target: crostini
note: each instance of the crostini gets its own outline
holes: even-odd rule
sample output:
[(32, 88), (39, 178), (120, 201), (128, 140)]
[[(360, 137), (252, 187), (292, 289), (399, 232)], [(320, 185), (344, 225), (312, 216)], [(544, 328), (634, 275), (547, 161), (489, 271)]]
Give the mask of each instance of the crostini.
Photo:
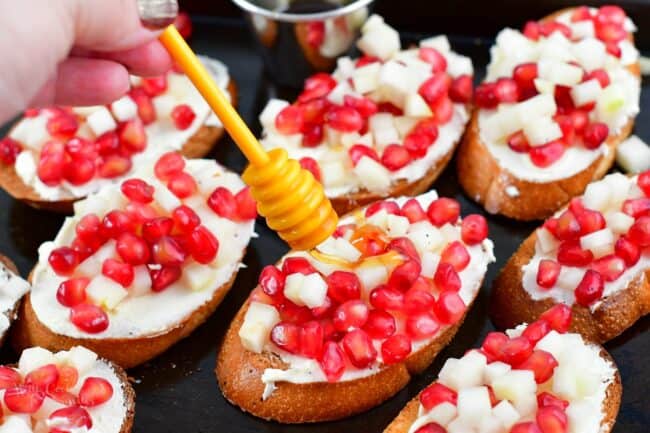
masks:
[[(185, 75), (173, 70), (164, 76), (152, 78), (132, 77), (132, 88), (127, 95), (107, 106), (79, 107), (55, 107), (27, 110), (24, 116), (0, 142), (0, 186), (15, 198), (38, 208), (67, 213), (71, 213), (73, 203), (104, 186), (124, 179), (146, 160), (171, 150), (179, 151), (188, 158), (198, 158), (207, 154), (224, 131), (219, 121)], [(226, 89), (231, 99), (236, 101), (236, 89), (225, 65), (216, 60), (202, 56), (202, 61), (222, 88)]]
[(539, 320), (528, 325), (524, 324), (503, 333), (497, 332), (489, 333), (480, 349), (470, 350), (461, 359), (449, 358), (442, 368), (436, 381), (413, 399), (383, 433), (608, 433), (612, 430), (619, 409), (622, 387), (618, 371), (610, 355), (601, 347), (585, 340), (578, 334), (568, 332), (571, 312), (567, 306), (559, 305), (545, 312)]
[(154, 357), (191, 332), (211, 315), (230, 288), (240, 267), (248, 242), (253, 234), (256, 206), (248, 189), (237, 175), (227, 171), (212, 160), (186, 160), (171, 151), (152, 164), (141, 167), (134, 177), (119, 184), (110, 185), (76, 203), (74, 216), (67, 218), (54, 241), (43, 243), (39, 249), (39, 260), (31, 275), (32, 290), (22, 304), (12, 337), (13, 343), (19, 348), (38, 346), (56, 350), (82, 345), (125, 368), (133, 367)]
[(634, 177), (628, 177), (617, 172), (588, 185), (582, 197), (572, 199), (568, 207), (549, 219), (527, 239), (510, 259), (493, 283), (491, 317), (495, 325), (503, 329), (511, 327), (517, 323), (533, 321), (544, 311), (556, 302), (571, 306), (573, 314), (572, 330), (593, 341), (604, 342), (617, 336), (650, 310), (650, 288), (646, 276), (650, 263), (650, 196), (650, 170)]
[(11, 325), (16, 318), (20, 301), (25, 294), (30, 290), (30, 285), (27, 281), (20, 277), (16, 265), (6, 256), (0, 255), (0, 345), (4, 342)]
[(379, 202), (342, 218), (335, 234), (314, 250), (307, 252), (290, 251), (277, 265), (264, 267), (259, 283), (230, 326), (218, 354), (216, 372), (221, 389), (227, 400), (258, 417), (286, 423), (303, 423), (338, 419), (364, 411), (388, 399), (407, 384), (411, 376), (424, 370), (455, 334), (478, 293), (489, 263), (493, 261), (493, 244), (487, 237), (487, 223), (481, 215), (472, 215), (460, 220), (458, 203), (454, 199), (440, 198), (432, 191), (418, 197)]
[(294, 103), (276, 99), (270, 101), (259, 117), (264, 130), (261, 142), (267, 149), (282, 147), (320, 180), (336, 211), (342, 215), (355, 208), (389, 196), (416, 195), (426, 191), (447, 164), (464, 131), (469, 116), (466, 104), (471, 101), (473, 68), (470, 59), (452, 52), (445, 36), (434, 37), (421, 42), (419, 48), (402, 50), (398, 33), (377, 16), (373, 16), (364, 24), (358, 45), (364, 56), (355, 61), (348, 57), (340, 58), (335, 72), (331, 75), (320, 73), (308, 79), (302, 92)]
[(124, 371), (116, 365), (101, 359), (94, 353), (82, 347), (78, 346), (66, 351), (54, 353), (39, 347), (24, 349), (17, 366), (0, 366), (0, 375), (2, 379), (2, 400), (1, 405), (3, 416), (0, 420), (0, 433), (71, 433), (75, 432), (102, 433), (130, 433), (133, 425), (135, 406), (135, 394)]
[(528, 22), (522, 32), (506, 28), (498, 35), (496, 45), (492, 47), (486, 80), (476, 89), (474, 101), (477, 106), (458, 154), (458, 179), (469, 197), (483, 205), (487, 211), (520, 220), (546, 219), (573, 197), (582, 193), (589, 182), (601, 178), (613, 164), (617, 145), (629, 135), (639, 108), (640, 87), (639, 54), (633, 44), (632, 33), (636, 28), (618, 6), (605, 6), (599, 9), (583, 7), (559, 12), (537, 22)]

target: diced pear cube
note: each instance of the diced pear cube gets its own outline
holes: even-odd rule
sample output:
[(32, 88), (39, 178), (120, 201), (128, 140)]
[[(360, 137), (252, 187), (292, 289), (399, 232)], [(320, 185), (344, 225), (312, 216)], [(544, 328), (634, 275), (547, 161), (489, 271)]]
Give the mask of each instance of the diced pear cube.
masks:
[(580, 282), (584, 276), (584, 271), (583, 269), (567, 266), (562, 266), (556, 285), (567, 292), (572, 293)]
[(399, 141), (398, 133), (393, 122), (393, 116), (388, 113), (379, 113), (369, 117), (369, 128), (373, 135), (376, 145), (383, 148), (388, 145)]
[(444, 402), (437, 405), (428, 412), (427, 416), (428, 418), (442, 426), (448, 425), (457, 415), (458, 411), (455, 405), (448, 402)]
[(412, 131), (419, 121), (419, 119), (411, 117), (402, 116), (398, 116), (393, 119), (394, 125), (400, 137), (404, 137), (408, 135)]
[(404, 110), (404, 115), (412, 117), (428, 117), (433, 114), (429, 106), (423, 98), (417, 93), (410, 93), (406, 98)]
[(528, 119), (532, 119), (540, 117), (549, 117), (555, 114), (557, 107), (553, 95), (544, 94), (540, 94), (529, 99), (521, 103), (517, 104), (517, 108), (523, 123)]
[(628, 173), (638, 173), (650, 169), (650, 147), (637, 136), (633, 135), (617, 146), (616, 153), (616, 159), (618, 164)]
[(442, 54), (449, 53), (451, 49), (449, 41), (446, 35), (440, 35), (421, 40), (419, 44), (420, 47), (424, 47), (433, 48), (437, 50)]
[(491, 414), (491, 403), (489, 393), (487, 387), (483, 386), (479, 386), (475, 387), (471, 387), (458, 390), (457, 400), (458, 417), (472, 426), (478, 426), (481, 422), (481, 420), (487, 417)]
[(102, 262), (98, 260), (94, 255), (88, 257), (78, 265), (75, 271), (81, 276), (89, 277), (93, 277), (101, 273), (102, 267)]
[(129, 292), (134, 296), (141, 296), (149, 292), (151, 288), (151, 278), (150, 273), (146, 265), (134, 266), (134, 278), (132, 283), (129, 288)]
[(379, 285), (385, 283), (388, 278), (388, 271), (384, 265), (378, 264), (368, 265), (364, 264), (356, 268), (354, 271), (366, 292), (370, 291)]
[(371, 17), (362, 29), (363, 36), (357, 42), (357, 47), (367, 55), (377, 57), (383, 60), (387, 60), (401, 49), (401, 44), (398, 32), (384, 23), (380, 23)]
[(341, 161), (332, 161), (330, 162), (324, 162), (320, 163), (320, 166), (323, 184), (326, 188), (331, 187), (336, 187), (344, 185), (346, 180), (346, 171), (345, 167)]
[(554, 95), (555, 89), (555, 84), (552, 82), (548, 80), (539, 78), (535, 78), (537, 79), (534, 79), (534, 84), (537, 91), (541, 94), (547, 94)]
[(535, 119), (531, 119), (524, 127), (523, 131), (531, 146), (539, 146), (562, 137), (562, 131), (558, 124), (549, 117), (540, 117)]
[(105, 133), (116, 129), (117, 125), (114, 119), (108, 109), (103, 107), (94, 112), (87, 117), (87, 123), (92, 130), (95, 135), (99, 136)]
[(520, 419), (520, 415), (510, 402), (506, 400), (501, 400), (492, 410), (492, 414), (499, 419), (504, 427), (508, 430)]
[(171, 114), (177, 104), (178, 106), (177, 100), (175, 97), (169, 94), (163, 94), (152, 98), (152, 104), (154, 108), (158, 120), (165, 119), (171, 119)]
[(265, 129), (275, 130), (275, 120), (278, 114), (285, 108), (290, 105), (287, 101), (279, 99), (271, 99), (266, 106), (262, 112), (259, 117), (260, 122)]
[(347, 239), (340, 237), (335, 240), (336, 248), (338, 256), (343, 259), (349, 262), (355, 262), (359, 260), (361, 256), (361, 252), (351, 243)]
[(509, 400), (516, 406), (516, 402), (523, 400), (529, 395), (535, 395), (537, 386), (535, 381), (533, 372), (529, 370), (511, 370), (504, 374), (495, 378), (491, 385), (498, 400)]
[(450, 243), (461, 239), (461, 234), (459, 229), (454, 225), (450, 223), (445, 223), (439, 230), (444, 239), (446, 243)]
[(183, 281), (192, 291), (200, 291), (214, 289), (215, 271), (213, 268), (199, 263), (190, 263), (183, 270)]
[(580, 244), (582, 249), (593, 251), (592, 252), (595, 258), (599, 258), (612, 252), (614, 248), (615, 237), (611, 229), (607, 227), (604, 229), (591, 233), (580, 238)]
[(299, 303), (310, 308), (316, 308), (321, 306), (324, 304), (328, 288), (327, 284), (321, 276), (317, 272), (304, 276), (303, 284), (299, 296), (301, 303)]
[(374, 62), (354, 70), (352, 77), (353, 86), (356, 91), (362, 94), (373, 92), (379, 87), (379, 75), (381, 67), (381, 63), (377, 62)]
[(596, 111), (599, 117), (600, 118), (606, 121), (616, 119), (620, 112), (625, 107), (626, 99), (626, 92), (622, 85), (616, 83), (612, 83), (602, 91), (598, 99), (596, 106)]
[(154, 201), (166, 212), (170, 213), (179, 206), (181, 205), (181, 201), (165, 186), (160, 183), (155, 184), (154, 196)]
[(595, 29), (594, 22), (590, 20), (582, 20), (584, 21), (572, 22), (571, 25), (572, 35), (575, 39), (580, 40), (588, 38), (593, 38), (595, 35)]
[(502, 362), (497, 361), (489, 363), (485, 368), (484, 373), (484, 383), (492, 383), (497, 377), (501, 376), (511, 370), (511, 366)]
[(446, 241), (440, 230), (433, 226), (427, 221), (422, 221), (410, 225), (407, 236), (413, 243), (420, 254), (422, 254), (427, 251), (435, 251)]
[(18, 368), (23, 376), (45, 365), (51, 364), (55, 363), (55, 358), (51, 351), (38, 347), (33, 347), (24, 350), (21, 355), (18, 364)]
[(588, 71), (600, 68), (604, 66), (607, 55), (605, 44), (596, 38), (585, 38), (576, 43), (573, 44), (572, 48), (573, 54), (576, 58), (579, 64)]
[(355, 95), (354, 91), (350, 85), (347, 80), (346, 81), (342, 81), (338, 83), (334, 89), (329, 93), (327, 97), (328, 101), (334, 104), (340, 105), (344, 105), (344, 97), (347, 95)]
[(337, 59), (337, 68), (335, 72), (341, 79), (346, 80), (350, 78), (355, 70), (355, 64), (349, 56), (344, 56)]
[(385, 209), (381, 209), (370, 216), (366, 218), (366, 222), (371, 225), (375, 226), (383, 230), (386, 230), (388, 223), (388, 218), (389, 214)]
[(113, 309), (124, 299), (129, 295), (128, 291), (118, 283), (111, 279), (103, 275), (99, 275), (92, 279), (86, 288), (87, 295), (95, 304), (104, 306), (109, 309)]
[(272, 306), (256, 302), (251, 302), (245, 316), (243, 324), (239, 331), (239, 335), (243, 346), (247, 349), (256, 353), (261, 353), (265, 345), (269, 338), (269, 335), (273, 327), (280, 321), (280, 317), (278, 311)]
[(421, 255), (421, 275), (427, 278), (433, 278), (437, 269), (440, 260), (440, 256), (436, 254), (429, 251), (424, 251)]
[(630, 178), (621, 173), (614, 173), (605, 177), (602, 181), (607, 183), (611, 190), (610, 201), (610, 207), (617, 209), (619, 209), (623, 203), (628, 197), (631, 187), (635, 183), (630, 181)]
[(482, 385), (484, 370), (487, 364), (485, 356), (477, 352), (470, 352), (460, 359), (449, 358), (445, 363), (439, 374), (439, 382), (455, 390)]
[(391, 238), (401, 237), (406, 235), (410, 225), (408, 218), (391, 214), (387, 215), (387, 225), (386, 230)]
[(111, 110), (113, 114), (118, 121), (126, 121), (135, 117), (138, 112), (138, 108), (134, 101), (128, 96), (124, 96), (111, 104)]
[(291, 301), (298, 305), (302, 305), (302, 301), (300, 297), (300, 292), (301, 292), (305, 277), (302, 273), (293, 273), (295, 274), (288, 275), (285, 280), (284, 293), (285, 297)]
[(390, 175), (387, 169), (382, 165), (370, 157), (363, 156), (358, 162), (353, 171), (358, 178), (362, 186), (370, 191), (380, 193), (386, 192), (390, 188), (391, 182)]
[(581, 68), (561, 61), (541, 59), (538, 63), (538, 73), (539, 77), (560, 85), (567, 86), (573, 86), (581, 82), (583, 76), (583, 72)]
[(409, 75), (406, 66), (395, 61), (389, 61), (382, 66), (379, 77), (379, 86), (385, 98), (390, 102), (399, 107), (403, 107), (410, 89), (410, 86), (407, 79)]
[(561, 359), (565, 349), (563, 335), (553, 330), (552, 330), (537, 343), (536, 349), (545, 351), (552, 354), (556, 359)]
[(49, 140), (50, 136), (46, 126), (48, 121), (47, 117), (43, 115), (31, 118), (23, 118), (10, 130), (9, 137), (27, 147), (36, 150), (40, 150), (44, 143)]
[(577, 368), (567, 365), (559, 364), (554, 371), (553, 380), (553, 392), (562, 398), (572, 400), (576, 399), (579, 396), (577, 378)]
[(19, 177), (23, 180), (24, 183), (29, 184), (33, 181), (37, 173), (37, 167), (35, 159), (33, 154), (29, 151), (21, 151), (17, 156), (15, 161), (14, 168)]
[(611, 228), (612, 232), (618, 235), (627, 233), (631, 226), (634, 224), (635, 220), (634, 218), (622, 212), (612, 212), (606, 216), (607, 226)]
[(471, 425), (463, 420), (459, 417), (458, 417), (448, 424), (446, 429), (447, 433), (474, 433), (475, 431)]
[(541, 227), (536, 232), (536, 248), (543, 254), (547, 254), (556, 250), (559, 246), (560, 242), (555, 237), (547, 228)]
[(576, 107), (580, 107), (593, 102), (597, 101), (599, 96), (602, 91), (602, 87), (597, 79), (592, 79), (585, 82), (579, 84), (571, 88), (570, 93)]
[(351, 132), (353, 133), (347, 133), (341, 134), (340, 138), (340, 142), (344, 147), (348, 148), (358, 143), (361, 136), (360, 134), (356, 132)]
[(600, 182), (589, 183), (582, 198), (583, 203), (587, 208), (601, 212), (604, 212), (609, 207), (611, 190), (607, 182), (598, 181)]

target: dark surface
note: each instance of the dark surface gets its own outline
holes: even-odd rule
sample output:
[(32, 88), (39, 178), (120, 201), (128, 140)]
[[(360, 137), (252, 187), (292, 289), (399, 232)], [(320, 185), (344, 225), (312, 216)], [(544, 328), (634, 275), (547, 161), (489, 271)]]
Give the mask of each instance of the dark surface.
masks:
[[(231, 292), (211, 319), (192, 335), (155, 360), (128, 373), (134, 378), (137, 396), (135, 431), (139, 433), (197, 433), (218, 432), (241, 433), (264, 432), (310, 433), (343, 432), (380, 433), (408, 401), (435, 378), (445, 359), (452, 356), (461, 356), (466, 350), (479, 344), (485, 334), (493, 328), (487, 315), (487, 303), (490, 284), (501, 267), (526, 236), (535, 228), (536, 224), (520, 224), (501, 218), (489, 216), (491, 237), (495, 242), (498, 262), (490, 266), (483, 289), (469, 316), (450, 346), (442, 352), (432, 366), (386, 403), (370, 411), (344, 421), (307, 426), (284, 426), (259, 420), (243, 413), (226, 402), (219, 391), (214, 374), (216, 347), (231, 320), (251, 289), (255, 286), (258, 273), (264, 265), (275, 262), (287, 249), (278, 237), (261, 223), (256, 227), (260, 237), (252, 241), (245, 260), (247, 268), (241, 270)], [(237, 21), (195, 19), (195, 36), (191, 42), (197, 52), (222, 59), (228, 66), (240, 89), (240, 111), (251, 126), (259, 133), (257, 117), (267, 98), (268, 92), (261, 67), (261, 62), (252, 48), (246, 29)], [(646, 317), (606, 347), (614, 357), (621, 371), (624, 389), (621, 411), (614, 431), (618, 433), (647, 433), (650, 422), (650, 402), (647, 393), (650, 388), (650, 368), (646, 365), (650, 355), (650, 318)], [(0, 234), (0, 250), (15, 261), (25, 276), (37, 260), (37, 248), (41, 242), (54, 238), (63, 217), (31, 209), (0, 192)], [(481, 208), (462, 195), (457, 180), (453, 162), (434, 186), (441, 195), (454, 197), (461, 201), (463, 213), (483, 213)], [(451, 40), (455, 50), (474, 58), (478, 77), (482, 76), (490, 42), (458, 37)], [(213, 152), (218, 161), (239, 172), (244, 168), (244, 159), (229, 139), (224, 139)], [(642, 114), (637, 123), (637, 135), (650, 140), (650, 125)], [(16, 362), (17, 356), (5, 347), (0, 358), (1, 362)], [(647, 81), (642, 106), (650, 108), (650, 96)], [(404, 41), (415, 41), (415, 35), (408, 35)]]

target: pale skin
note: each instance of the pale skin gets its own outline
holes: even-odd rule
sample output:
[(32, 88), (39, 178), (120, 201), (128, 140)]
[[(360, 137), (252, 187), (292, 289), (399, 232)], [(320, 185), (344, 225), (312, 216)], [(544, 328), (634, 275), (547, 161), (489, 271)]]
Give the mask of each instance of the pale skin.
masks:
[(172, 65), (168, 54), (156, 39), (158, 33), (144, 28), (140, 22), (135, 0), (0, 0), (0, 26), (3, 30), (0, 39), (0, 101), (0, 125), (28, 107), (37, 107), (55, 104), (64, 105), (94, 105), (110, 103), (125, 94), (129, 88), (129, 73), (144, 76), (153, 76), (165, 73)]

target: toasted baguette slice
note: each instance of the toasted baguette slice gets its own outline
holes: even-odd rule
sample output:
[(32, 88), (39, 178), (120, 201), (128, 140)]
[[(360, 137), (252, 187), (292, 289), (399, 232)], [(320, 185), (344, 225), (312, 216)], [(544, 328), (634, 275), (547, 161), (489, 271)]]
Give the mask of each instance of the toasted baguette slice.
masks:
[[(446, 432), (451, 433), (471, 431), (480, 432), (507, 433), (511, 431), (512, 425), (522, 422), (535, 422), (541, 411), (547, 411), (540, 402), (545, 401), (538, 397), (543, 391), (555, 398), (559, 398), (576, 406), (568, 410), (558, 407), (565, 417), (568, 431), (579, 431), (587, 433), (611, 432), (615, 423), (621, 401), (622, 387), (620, 376), (613, 359), (602, 347), (589, 344), (585, 344), (583, 339), (582, 346), (590, 348), (592, 357), (598, 358), (594, 364), (609, 367), (606, 385), (599, 396), (603, 399), (595, 402), (600, 404), (600, 417), (590, 424), (579, 427), (576, 423), (587, 420), (594, 421), (596, 407), (591, 407), (589, 411), (579, 411), (578, 407), (581, 403), (571, 401), (566, 394), (554, 390), (553, 381), (558, 380), (570, 381), (572, 377), (556, 379), (556, 373), (559, 368), (564, 368), (563, 364), (571, 364), (570, 359), (561, 359), (556, 352), (551, 355), (560, 359), (560, 367), (555, 367), (555, 373), (543, 384), (538, 384), (537, 399), (528, 414), (520, 418), (518, 409), (527, 406), (500, 399), (498, 387), (492, 387), (497, 403), (491, 403), (488, 391), (482, 398), (487, 397), (486, 411), (479, 416), (475, 414), (476, 424), (472, 425), (472, 414), (465, 413), (465, 422), (460, 420), (461, 405), (475, 403), (476, 399), (461, 397), (466, 400), (462, 403), (451, 404), (445, 400), (438, 404), (430, 403), (434, 405), (427, 411), (420, 401), (432, 401), (432, 388), (427, 388), (413, 398), (387, 427), (383, 433), (413, 433)], [(466, 382), (463, 386), (455, 387), (450, 382), (456, 381), (455, 385), (467, 379), (453, 376), (474, 374), (474, 371), (460, 371), (449, 374), (452, 369), (447, 362), (442, 368), (439, 381), (435, 386), (444, 385), (459, 399), (459, 390), (470, 388)], [(483, 379), (471, 384), (472, 387), (490, 385), (495, 369), (488, 374), (487, 369), (480, 365), (478, 369), (483, 368)], [(487, 365), (498, 362), (498, 358), (488, 357)], [(478, 412), (481, 407), (480, 403), (472, 409)], [(478, 351), (470, 351), (475, 358)], [(579, 347), (582, 342), (574, 341)], [(542, 420), (549, 413), (541, 415)], [(547, 394), (547, 401), (552, 401)], [(558, 414), (553, 409), (551, 414)], [(511, 367), (504, 363), (506, 369)], [(477, 359), (486, 357), (479, 355)]]
[[(95, 331), (78, 326), (70, 317), (74, 307), (70, 309), (58, 300), (57, 287), (71, 277), (59, 277), (47, 262), (51, 250), (68, 244), (80, 217), (92, 213), (103, 215), (116, 208), (104, 204), (119, 202), (121, 194), (119, 185), (109, 186), (78, 204), (78, 215), (66, 221), (54, 242), (45, 244), (40, 248), (41, 256), (30, 277), (34, 289), (21, 306), (18, 320), (13, 332), (12, 342), (17, 349), (34, 346), (39, 346), (52, 350), (62, 350), (78, 345), (83, 345), (124, 368), (136, 366), (159, 355), (179, 340), (186, 337), (212, 314), (230, 289), (235, 279), (253, 230), (254, 221), (248, 217), (236, 220), (219, 216), (205, 204), (210, 192), (201, 192), (179, 202), (192, 207), (201, 220), (202, 226), (222, 244), (215, 255), (198, 263), (188, 252), (181, 266), (181, 274), (165, 286), (154, 290), (153, 258), (148, 259), (147, 265), (132, 266), (135, 277), (126, 289), (103, 274), (108, 259), (120, 259), (120, 253), (110, 239), (73, 270), (72, 278), (84, 277), (91, 280), (86, 288), (86, 301), (99, 307), (106, 317), (106, 327)], [(202, 191), (210, 191), (219, 187), (237, 192), (245, 186), (239, 177), (219, 166), (212, 160), (186, 160), (186, 169), (196, 180)], [(162, 203), (171, 198), (156, 189), (166, 187), (152, 177), (137, 176), (155, 186), (154, 201), (158, 216), (170, 215)], [(143, 173), (154, 172), (152, 167), (143, 167)], [(152, 249), (169, 247), (150, 245)]]
[[(74, 203), (83, 197), (72, 199), (64, 199), (55, 201), (42, 197), (31, 185), (27, 185), (17, 173), (14, 165), (7, 165), (0, 162), (0, 188), (4, 189), (12, 197), (25, 203), (32, 207), (53, 212), (68, 214), (72, 214)], [(179, 152), (184, 156), (188, 158), (200, 158), (208, 154), (215, 144), (223, 135), (224, 131), (223, 127), (219, 127), (210, 125), (202, 125), (183, 145)], [(233, 102), (236, 106), (237, 98), (237, 86), (234, 80), (230, 79), (228, 83), (227, 90), (230, 95)], [(151, 143), (154, 147), (157, 143)]]
[[(589, 183), (604, 176), (614, 163), (617, 146), (629, 136), (634, 126), (634, 117), (630, 119), (616, 134), (610, 134), (603, 146), (602, 154), (582, 170), (570, 176), (550, 181), (533, 181), (516, 176), (508, 167), (501, 164), (481, 139), (479, 131), (479, 108), (473, 111), (469, 126), (460, 146), (457, 159), (458, 177), (460, 183), (468, 196), (482, 205), (490, 213), (503, 215), (514, 219), (527, 221), (547, 218), (564, 205), (573, 197), (581, 194)], [(553, 22), (557, 17), (575, 9), (566, 9), (557, 12), (541, 20), (541, 22)], [(637, 62), (626, 67), (633, 75), (640, 78), (640, 66)], [(628, 39), (633, 42), (631, 34)]]
[[(302, 383), (292, 383), (279, 380), (272, 384), (263, 383), (262, 377), (266, 369), (276, 369), (285, 370), (292, 367), (275, 352), (267, 334), (262, 337), (266, 342), (263, 350), (255, 352), (245, 346), (240, 336), (248, 320), (252, 320), (247, 315), (252, 304), (258, 304), (264, 297), (263, 290), (259, 285), (238, 313), (227, 332), (218, 353), (216, 375), (225, 398), (245, 411), (261, 418), (287, 423), (305, 423), (339, 419), (370, 409), (391, 397), (408, 383), (412, 375), (420, 373), (429, 366), (435, 357), (451, 340), (462, 323), (477, 294), (490, 258), (479, 254), (490, 255), (491, 243), (486, 240), (473, 246), (471, 272), (477, 280), (466, 277), (467, 273), (460, 273), (465, 282), (462, 291), (469, 289), (467, 306), (454, 322), (440, 327), (433, 336), (419, 341), (420, 346), (401, 361), (388, 366), (380, 362), (373, 363), (373, 371), (355, 370), (362, 372), (361, 376), (329, 382), (324, 379)], [(342, 259), (332, 258), (332, 268), (321, 268), (317, 261), (310, 260), (314, 267), (328, 273), (345, 268)], [(344, 217), (339, 224), (343, 225), (356, 221), (363, 228), (363, 216), (358, 212), (353, 216)], [(436, 197), (433, 192), (416, 198), (424, 207)], [(380, 224), (381, 210), (368, 218), (368, 222)], [(366, 299), (372, 288), (380, 286), (376, 284), (362, 290), (362, 299)], [(396, 201), (401, 205), (408, 201), (405, 197)], [(300, 253), (298, 257), (310, 258), (308, 253)], [(319, 366), (316, 374), (323, 374)], [(442, 289), (430, 287), (436, 292)], [(297, 255), (293, 251), (288, 257)]]
[(16, 319), (21, 300), (25, 294), (29, 291), (29, 284), (19, 276), (19, 272), (15, 264), (7, 257), (0, 254), (0, 294), (2, 294), (4, 311), (1, 312), (0, 323), (0, 345), (4, 343), (10, 328)]
[[(589, 305), (582, 305), (576, 301), (575, 289), (581, 280), (585, 267), (562, 266), (562, 270), (554, 286), (545, 290), (535, 286), (535, 273), (540, 270), (525, 268), (537, 254), (543, 254), (542, 243), (551, 231), (541, 228), (529, 236), (506, 264), (494, 281), (491, 301), (490, 316), (495, 325), (504, 330), (518, 323), (533, 321), (544, 311), (557, 302), (562, 302), (571, 306), (573, 313), (572, 330), (592, 341), (603, 343), (619, 335), (642, 317), (650, 312), (650, 285), (648, 281), (647, 254), (642, 248), (639, 261), (632, 266), (626, 265), (623, 259), (607, 254), (599, 253), (604, 259), (613, 258), (615, 267), (622, 266), (624, 271), (612, 282), (604, 282), (605, 292)], [(616, 229), (613, 214), (622, 206), (625, 210), (624, 200), (644, 200), (644, 194), (638, 187), (635, 181), (637, 177), (628, 178), (620, 174), (612, 174), (599, 181), (589, 185), (585, 194), (579, 201), (584, 204), (603, 202), (601, 198), (610, 194), (617, 202), (613, 205), (606, 199), (596, 210), (605, 215), (608, 222), (604, 230)], [(629, 231), (614, 234), (613, 242), (629, 235)], [(551, 232), (550, 242), (554, 245), (561, 245)], [(629, 225), (635, 221), (632, 217), (621, 216)], [(598, 270), (598, 260), (586, 265)], [(538, 231), (543, 230), (544, 240), (538, 241)], [(624, 284), (619, 290), (608, 289), (614, 285)], [(551, 259), (558, 256), (550, 246)], [(614, 253), (614, 243), (608, 247)], [(537, 295), (531, 296), (531, 287)], [(574, 279), (571, 272), (578, 272)], [(529, 277), (525, 278), (525, 272), (530, 272)], [(558, 216), (566, 214), (558, 211)]]

